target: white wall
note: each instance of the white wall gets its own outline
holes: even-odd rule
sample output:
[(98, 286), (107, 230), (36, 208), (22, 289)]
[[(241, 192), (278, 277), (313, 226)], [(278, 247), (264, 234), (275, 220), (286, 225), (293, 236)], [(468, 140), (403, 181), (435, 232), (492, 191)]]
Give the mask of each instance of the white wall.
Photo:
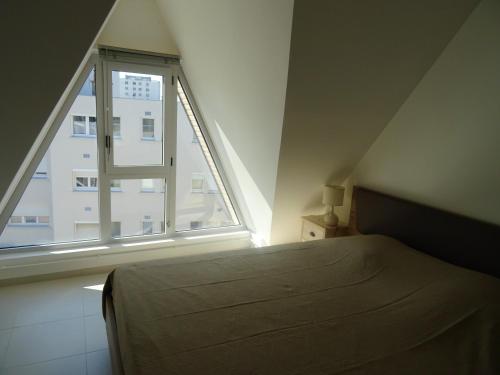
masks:
[(288, 63), (293, 4), (293, 0), (210, 0), (156, 0), (180, 52), (184, 69), (193, 92), (232, 184), (238, 194), (240, 205), (247, 214), (247, 223), (256, 230), (261, 237), (269, 238), (282, 124)]
[(483, 0), (392, 120), (361, 161), (354, 176), (354, 183), (405, 198), (500, 225), (500, 14), (500, 2), (496, 0)]
[(166, 28), (158, 8), (154, 0), (119, 0), (113, 13), (98, 38), (98, 44), (108, 46), (144, 51), (177, 55), (178, 51), (174, 41)]
[(0, 91), (0, 125), (3, 133), (0, 139), (0, 168), (2, 175), (0, 182), (0, 200), (3, 197), (47, 120), (71, 81), (98, 33), (115, 0), (91, 0), (83, 2), (70, 2), (63, 0), (37, 1), (27, 4), (23, 1), (9, 0), (2, 0), (0, 15), (0, 44), (3, 50), (0, 68), (2, 75), (2, 86), (9, 89)]
[(287, 93), (273, 213), (272, 243), (296, 241), (300, 238), (301, 215), (325, 212), (321, 201), (321, 185), (328, 183), (342, 183), (425, 74), (478, 2), (477, 0), (391, 0), (380, 2), (355, 1), (295, 0)]

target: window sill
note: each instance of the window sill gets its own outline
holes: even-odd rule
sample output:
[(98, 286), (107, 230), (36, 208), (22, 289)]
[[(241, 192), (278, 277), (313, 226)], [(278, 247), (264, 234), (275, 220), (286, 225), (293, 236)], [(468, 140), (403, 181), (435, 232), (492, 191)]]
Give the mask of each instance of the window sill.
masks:
[(97, 192), (98, 190), (98, 188), (73, 188), (73, 191), (76, 192)]
[(156, 141), (156, 138), (154, 137), (141, 137), (141, 140), (144, 141)]
[(111, 192), (122, 192), (124, 191), (120, 188), (111, 187)]
[(72, 134), (72, 137), (77, 138), (91, 138), (95, 139), (96, 137), (96, 135), (82, 134)]
[(20, 224), (14, 224), (8, 223), (7, 226), (12, 227), (49, 227), (49, 224), (40, 224), (36, 223)]
[(90, 242), (77, 246), (56, 250), (41, 246), (32, 251), (7, 252), (3, 254), (0, 249), (0, 267), (1, 271), (0, 281), (10, 279), (32, 277), (63, 272), (72, 272), (90, 269), (106, 267), (113, 268), (120, 264), (165, 258), (178, 257), (246, 248), (251, 247), (251, 233), (246, 230), (237, 230), (232, 232), (212, 234), (203, 234), (199, 233), (169, 238), (157, 239), (151, 238), (119, 243), (111, 243), (106, 245)]

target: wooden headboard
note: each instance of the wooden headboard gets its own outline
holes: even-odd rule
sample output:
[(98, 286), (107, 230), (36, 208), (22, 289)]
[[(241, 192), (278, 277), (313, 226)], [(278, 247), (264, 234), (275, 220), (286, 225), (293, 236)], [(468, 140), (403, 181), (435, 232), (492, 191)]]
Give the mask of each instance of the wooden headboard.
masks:
[(415, 249), (453, 264), (492, 275), (500, 278), (500, 227), (498, 226), (426, 206), (380, 193), (361, 187), (355, 187), (353, 191), (349, 228), (350, 233), (373, 234), (383, 234), (397, 239)]

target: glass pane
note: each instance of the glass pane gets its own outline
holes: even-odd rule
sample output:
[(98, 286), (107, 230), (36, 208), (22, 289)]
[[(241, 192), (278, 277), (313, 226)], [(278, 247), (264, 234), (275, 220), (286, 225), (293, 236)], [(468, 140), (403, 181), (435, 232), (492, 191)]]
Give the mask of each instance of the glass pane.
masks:
[(119, 222), (112, 222), (111, 225), (112, 223), (111, 227), (112, 237), (120, 237), (121, 235), (121, 223)]
[(239, 223), (221, 179), (195, 117), (179, 82), (178, 87), (177, 114), (177, 160), (176, 193), (176, 230), (179, 231), (230, 226)]
[(120, 117), (114, 117), (112, 118), (113, 132), (113, 136), (116, 137), (120, 137), (121, 135)]
[(113, 135), (120, 138), (115, 138), (113, 145), (113, 158), (115, 166), (148, 166), (163, 165), (163, 139), (164, 107), (163, 103), (164, 97), (163, 88), (164, 76), (117, 71), (112, 71), (113, 113)]
[(89, 116), (89, 135), (95, 135), (97, 134), (96, 121), (96, 117), (92, 116)]
[(155, 234), (166, 233), (161, 223), (165, 221), (166, 203), (165, 197), (166, 191), (166, 185), (164, 179), (123, 179), (121, 180), (115, 180), (114, 185), (118, 181), (121, 188), (119, 192), (111, 187), (111, 208), (112, 230), (113, 237), (117, 237), (140, 236), (146, 234)]
[(85, 135), (86, 133), (86, 123), (85, 116), (73, 116), (73, 134), (76, 135)]
[(37, 168), (10, 219), (0, 236), (0, 248), (68, 242), (79, 240), (99, 239), (99, 210), (97, 176), (97, 137), (81, 137), (87, 135), (86, 118), (95, 120), (96, 114), (95, 90), (93, 88), (94, 72), (92, 70), (65, 118), (45, 155)]

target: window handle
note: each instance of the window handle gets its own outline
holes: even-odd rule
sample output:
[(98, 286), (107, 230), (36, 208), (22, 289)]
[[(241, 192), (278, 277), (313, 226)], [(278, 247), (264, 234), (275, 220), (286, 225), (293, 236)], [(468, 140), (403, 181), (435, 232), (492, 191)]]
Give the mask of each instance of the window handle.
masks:
[(106, 147), (108, 151), (108, 155), (110, 154), (111, 144), (111, 137), (108, 135), (106, 135), (105, 140), (105, 147)]

